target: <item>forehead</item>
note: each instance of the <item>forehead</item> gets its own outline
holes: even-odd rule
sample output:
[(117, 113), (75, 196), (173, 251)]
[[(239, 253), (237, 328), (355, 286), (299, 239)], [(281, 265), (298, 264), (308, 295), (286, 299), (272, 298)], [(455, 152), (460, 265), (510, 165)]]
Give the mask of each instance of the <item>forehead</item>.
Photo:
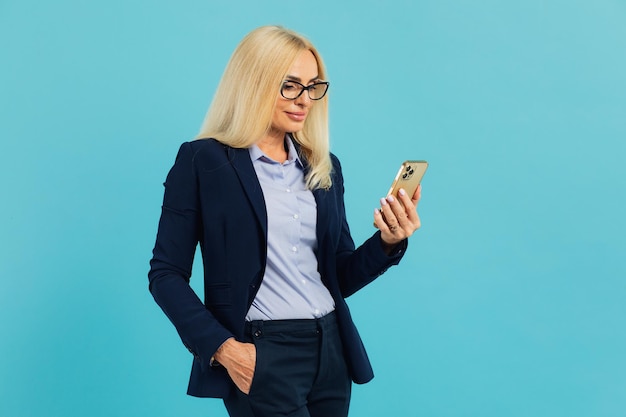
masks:
[(317, 61), (311, 50), (303, 50), (297, 57), (290, 68), (287, 74), (288, 78), (289, 78), (301, 81), (303, 80), (308, 82), (319, 77)]

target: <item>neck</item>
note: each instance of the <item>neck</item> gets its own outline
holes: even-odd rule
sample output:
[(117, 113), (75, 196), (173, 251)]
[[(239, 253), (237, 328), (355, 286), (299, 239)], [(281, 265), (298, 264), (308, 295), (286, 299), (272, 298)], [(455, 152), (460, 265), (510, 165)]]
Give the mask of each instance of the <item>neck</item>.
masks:
[(285, 141), (285, 133), (279, 133), (281, 134), (269, 132), (265, 136), (256, 143), (259, 148), (269, 157), (278, 162), (282, 163), (286, 161), (288, 154), (288, 150)]

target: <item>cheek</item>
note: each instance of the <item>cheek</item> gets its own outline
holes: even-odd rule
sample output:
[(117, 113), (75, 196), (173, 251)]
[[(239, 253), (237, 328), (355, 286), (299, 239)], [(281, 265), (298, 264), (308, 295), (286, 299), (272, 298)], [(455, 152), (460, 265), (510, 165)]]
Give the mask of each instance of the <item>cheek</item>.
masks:
[(273, 114), (273, 121), (283, 121), (288, 120), (286, 113), (289, 109), (287, 105), (280, 105), (283, 103), (279, 103), (281, 104), (276, 105)]
[(277, 108), (274, 111), (272, 118), (272, 124), (277, 125), (275, 124), (280, 124), (283, 119), (284, 114), (283, 113), (281, 109)]

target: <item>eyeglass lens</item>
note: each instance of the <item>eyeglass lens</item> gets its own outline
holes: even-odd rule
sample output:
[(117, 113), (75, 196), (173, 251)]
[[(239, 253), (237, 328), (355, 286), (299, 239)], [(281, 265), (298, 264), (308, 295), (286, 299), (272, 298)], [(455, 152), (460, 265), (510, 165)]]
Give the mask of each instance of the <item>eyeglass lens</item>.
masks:
[(302, 94), (304, 89), (308, 90), (309, 97), (313, 100), (317, 100), (322, 98), (326, 93), (329, 84), (323, 83), (316, 83), (311, 85), (307, 87), (297, 82), (291, 81), (285, 81), (282, 86), (281, 93), (285, 98), (290, 99), (294, 99), (298, 97)]

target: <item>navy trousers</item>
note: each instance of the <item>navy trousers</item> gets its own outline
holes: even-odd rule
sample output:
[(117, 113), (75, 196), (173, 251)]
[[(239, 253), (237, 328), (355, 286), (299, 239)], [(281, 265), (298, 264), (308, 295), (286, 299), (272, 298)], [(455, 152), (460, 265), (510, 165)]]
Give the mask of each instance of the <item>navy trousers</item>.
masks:
[(340, 337), (334, 312), (319, 319), (274, 320), (270, 321), (253, 321), (246, 324), (246, 341), (255, 344), (257, 359), (255, 371), (249, 395), (247, 395), (236, 389), (224, 401), (230, 417), (347, 417), (351, 392), (351, 382), (345, 361)]

